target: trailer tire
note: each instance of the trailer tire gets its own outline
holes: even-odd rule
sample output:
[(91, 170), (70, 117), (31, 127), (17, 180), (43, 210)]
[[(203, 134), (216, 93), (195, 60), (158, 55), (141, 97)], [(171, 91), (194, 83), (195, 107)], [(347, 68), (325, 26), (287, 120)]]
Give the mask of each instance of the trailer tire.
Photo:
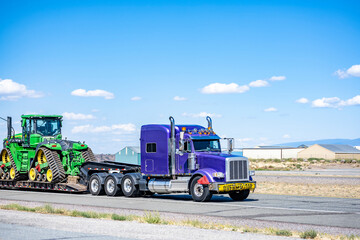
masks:
[(249, 195), (250, 191), (249, 189), (245, 190), (239, 191), (230, 192), (229, 195), (234, 201), (242, 201), (246, 199)]
[(199, 202), (205, 202), (210, 200), (212, 196), (212, 194), (209, 189), (208, 185), (203, 185), (198, 183), (198, 180), (202, 177), (200, 176), (196, 176), (192, 181), (190, 185), (190, 192), (192, 197), (194, 201)]
[(129, 175), (125, 175), (122, 179), (121, 184), (122, 191), (125, 197), (135, 197), (139, 195), (139, 187), (135, 185), (134, 179), (130, 176)]
[(104, 194), (103, 184), (102, 186), (101, 181), (101, 180), (99, 176), (95, 175), (91, 176), (91, 177), (89, 181), (89, 185), (88, 187), (91, 194), (95, 196)]
[(118, 185), (116, 180), (114, 176), (109, 175), (105, 180), (104, 185), (105, 192), (107, 196), (117, 196), (121, 194), (122, 192), (121, 187)]

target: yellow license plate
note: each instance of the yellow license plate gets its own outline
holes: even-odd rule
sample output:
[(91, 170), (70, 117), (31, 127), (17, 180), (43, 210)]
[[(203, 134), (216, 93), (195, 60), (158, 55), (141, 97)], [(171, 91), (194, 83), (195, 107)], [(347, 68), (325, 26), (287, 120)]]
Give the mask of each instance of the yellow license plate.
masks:
[(227, 184), (219, 185), (219, 191), (221, 192), (225, 192), (238, 190), (242, 190), (249, 189), (251, 190), (255, 188), (255, 183), (230, 183), (232, 184)]

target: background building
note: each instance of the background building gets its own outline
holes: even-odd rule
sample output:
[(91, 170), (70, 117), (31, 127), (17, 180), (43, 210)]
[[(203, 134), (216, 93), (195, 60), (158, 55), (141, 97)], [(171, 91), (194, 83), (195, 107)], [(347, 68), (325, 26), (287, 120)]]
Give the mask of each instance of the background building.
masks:
[(349, 145), (331, 144), (315, 144), (306, 149), (305, 149), (298, 153), (298, 158), (306, 158), (304, 159), (313, 158), (320, 158), (332, 160), (335, 159), (353, 159), (360, 160), (360, 150), (357, 149)]
[(132, 146), (129, 146), (125, 147), (121, 150), (115, 154), (115, 161), (117, 162), (133, 164), (140, 165), (141, 163), (140, 148), (138, 147)]
[(243, 148), (243, 156), (244, 156), (251, 159), (282, 159), (293, 158), (297, 158), (297, 154), (304, 149), (304, 146), (295, 148), (293, 147), (268, 146), (258, 146), (260, 147), (250, 148)]

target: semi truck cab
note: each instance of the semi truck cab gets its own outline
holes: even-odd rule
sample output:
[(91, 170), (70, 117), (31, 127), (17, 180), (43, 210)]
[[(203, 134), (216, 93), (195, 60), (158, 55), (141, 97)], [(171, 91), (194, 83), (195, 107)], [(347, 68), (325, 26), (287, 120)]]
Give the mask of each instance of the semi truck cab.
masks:
[(247, 198), (251, 190), (255, 190), (256, 182), (252, 180), (253, 171), (249, 171), (249, 162), (247, 158), (238, 156), (231, 154), (233, 143), (232, 139), (228, 139), (228, 153), (221, 152), (220, 137), (213, 131), (211, 118), (207, 116), (208, 126), (204, 127), (199, 125), (175, 125), (175, 118), (169, 117), (170, 125), (151, 124), (142, 126), (141, 131), (140, 145), (141, 149), (141, 170), (142, 176), (139, 182), (140, 191), (147, 191), (153, 193), (161, 193), (186, 192), (190, 193), (195, 201), (206, 201), (210, 200), (213, 194), (223, 194), (228, 193), (233, 200), (243, 200)]

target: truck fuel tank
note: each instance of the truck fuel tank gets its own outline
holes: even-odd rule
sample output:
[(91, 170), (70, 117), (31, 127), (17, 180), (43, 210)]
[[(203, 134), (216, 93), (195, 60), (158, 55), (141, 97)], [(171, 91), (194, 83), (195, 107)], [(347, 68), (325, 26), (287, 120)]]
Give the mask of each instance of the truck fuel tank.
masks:
[(190, 177), (176, 179), (175, 180), (165, 179), (150, 179), (148, 183), (148, 187), (151, 192), (156, 193), (164, 193), (183, 192), (187, 192), (188, 190), (188, 185), (190, 178)]

